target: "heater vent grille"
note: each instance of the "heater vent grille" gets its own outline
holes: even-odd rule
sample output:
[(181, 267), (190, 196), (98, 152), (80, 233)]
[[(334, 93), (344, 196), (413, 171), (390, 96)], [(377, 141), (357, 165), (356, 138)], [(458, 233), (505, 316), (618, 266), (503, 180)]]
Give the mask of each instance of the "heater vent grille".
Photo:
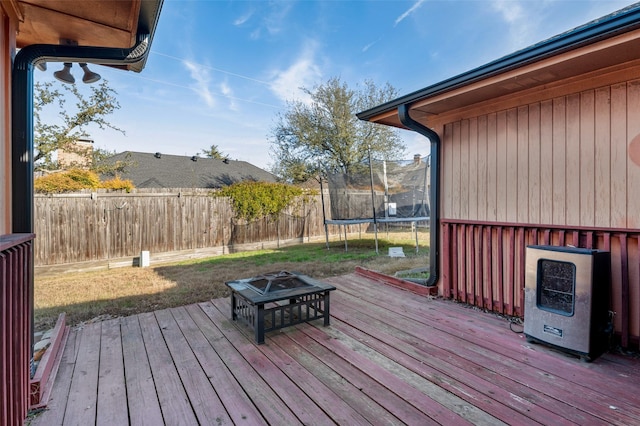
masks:
[(544, 259), (540, 259), (538, 263), (538, 285), (537, 304), (539, 308), (563, 315), (570, 316), (574, 314), (575, 282), (576, 269), (575, 264), (567, 262)]

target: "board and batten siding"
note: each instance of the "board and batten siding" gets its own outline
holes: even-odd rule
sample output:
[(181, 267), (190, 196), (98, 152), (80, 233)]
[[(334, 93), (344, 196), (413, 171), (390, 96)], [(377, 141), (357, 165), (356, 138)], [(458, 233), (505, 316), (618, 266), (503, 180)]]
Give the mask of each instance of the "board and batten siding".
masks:
[(621, 229), (636, 229), (640, 227), (640, 160), (634, 157), (640, 138), (640, 80), (597, 89), (445, 124), (442, 148), (442, 180), (443, 190), (442, 217), (453, 219), (468, 219), (504, 222), (535, 223)]
[(640, 80), (629, 80), (504, 108), (497, 108), (445, 123), (441, 128), (442, 150), (441, 169), (442, 195), (441, 209), (442, 243), (443, 293), (463, 301), (513, 315), (523, 315), (524, 247), (529, 244), (573, 245), (611, 250), (612, 260), (612, 308), (616, 313), (615, 326), (624, 343), (637, 342), (640, 335), (640, 115)]

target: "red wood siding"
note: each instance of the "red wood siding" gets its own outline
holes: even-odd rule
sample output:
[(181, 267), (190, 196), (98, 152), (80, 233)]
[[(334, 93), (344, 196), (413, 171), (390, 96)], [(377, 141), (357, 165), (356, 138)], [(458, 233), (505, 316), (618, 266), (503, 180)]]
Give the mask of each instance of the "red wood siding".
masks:
[(4, 176), (0, 180), (0, 235), (6, 234), (11, 232), (11, 124), (11, 99), (10, 95), (11, 81), (12, 54), (14, 43), (14, 38), (15, 28), (12, 24), (11, 20), (4, 11), (4, 1), (0, 8), (0, 172)]
[(525, 249), (527, 245), (537, 244), (552, 245), (570, 245), (578, 247), (603, 249), (611, 251), (611, 310), (615, 312), (615, 330), (623, 347), (638, 346), (640, 335), (640, 230), (623, 230), (527, 225), (508, 223), (473, 222), (454, 220), (441, 220), (444, 241), (442, 260), (442, 293), (446, 297), (507, 315), (523, 316)]
[(459, 120), (444, 125), (442, 160), (442, 183), (443, 187), (442, 218), (483, 220), (515, 223), (538, 223), (562, 226), (632, 229), (640, 227), (640, 158), (640, 148), (635, 147), (640, 133), (640, 79), (561, 96), (551, 99)]
[(522, 302), (524, 247), (534, 241), (559, 245), (583, 245), (610, 249), (612, 253), (612, 308), (616, 313), (616, 329), (625, 345), (637, 341), (640, 334), (640, 258), (638, 247), (640, 223), (640, 79), (629, 78), (640, 73), (640, 69), (632, 68), (605, 73), (540, 92), (504, 99), (433, 119), (441, 128), (442, 149), (441, 170), (442, 192), (441, 212), (443, 231), (443, 293), (453, 298), (510, 315), (523, 315)]
[(30, 264), (32, 257), (31, 247), (33, 234), (13, 234), (0, 237), (0, 394), (0, 426), (20, 425), (26, 417), (29, 400), (29, 369), (31, 354), (31, 312), (30, 304), (31, 296), (29, 287), (31, 270)]

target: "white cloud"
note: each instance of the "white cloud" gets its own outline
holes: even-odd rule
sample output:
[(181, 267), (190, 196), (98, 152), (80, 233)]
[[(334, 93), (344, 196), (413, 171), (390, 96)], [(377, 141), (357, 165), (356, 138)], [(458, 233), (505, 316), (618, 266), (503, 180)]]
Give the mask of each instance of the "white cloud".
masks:
[(512, 24), (519, 22), (523, 19), (524, 15), (521, 3), (520, 5), (517, 1), (501, 0), (492, 0), (492, 6), (495, 10), (501, 14), (503, 18), (507, 23)]
[(395, 20), (394, 26), (397, 26), (398, 24), (409, 16), (417, 10), (425, 1), (426, 0), (419, 0), (415, 3), (406, 11)]
[[(508, 27), (510, 49), (519, 49), (527, 46), (537, 41), (536, 32), (541, 14), (540, 8), (543, 7), (545, 2), (528, 2), (524, 3), (518, 0), (493, 0), (491, 3), (492, 8), (497, 12)], [(528, 11), (526, 7), (530, 8)]]
[(289, 12), (293, 6), (293, 2), (287, 2), (278, 1), (274, 2), (269, 2), (270, 12), (265, 18), (264, 24), (267, 30), (270, 34), (274, 34), (281, 31), (284, 23), (286, 23), (288, 18)]
[(245, 23), (253, 16), (254, 12), (255, 11), (251, 10), (239, 17), (234, 20), (233, 25), (237, 26), (241, 26)]
[(222, 82), (219, 86), (221, 92), (228, 100), (229, 98), (229, 108), (233, 111), (238, 111), (238, 106), (232, 89), (230, 85), (226, 82)]
[(311, 89), (318, 84), (322, 74), (320, 67), (315, 61), (315, 43), (312, 42), (307, 44), (303, 52), (287, 69), (274, 72), (274, 77), (270, 86), (271, 91), (280, 99), (284, 101), (299, 101), (307, 103), (310, 101), (310, 97), (299, 88)]
[(268, 10), (264, 14), (259, 26), (250, 32), (250, 37), (255, 40), (261, 38), (264, 32), (270, 35), (273, 35), (281, 32), (284, 27), (288, 22), (289, 12), (293, 6), (293, 2), (275, 1), (268, 2), (262, 2)]
[(210, 74), (208, 69), (194, 62), (184, 59), (183, 64), (189, 72), (192, 79), (196, 82), (190, 86), (204, 101), (209, 108), (215, 106), (215, 102), (214, 97), (209, 87), (210, 81)]
[(363, 53), (368, 51), (371, 47), (378, 43), (381, 39), (380, 37), (379, 39), (368, 44), (363, 47), (362, 50)]

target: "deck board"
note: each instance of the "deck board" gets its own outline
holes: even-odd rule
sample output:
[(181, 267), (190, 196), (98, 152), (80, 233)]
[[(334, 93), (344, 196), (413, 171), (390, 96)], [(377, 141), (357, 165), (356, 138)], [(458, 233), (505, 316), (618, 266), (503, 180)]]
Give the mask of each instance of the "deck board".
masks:
[(121, 319), (121, 332), (123, 351), (123, 359), (125, 367), (125, 379), (127, 395), (127, 405), (130, 423), (134, 425), (156, 425), (164, 423), (159, 401), (157, 397), (154, 381), (143, 340), (141, 328), (137, 316), (131, 316)]
[(100, 351), (101, 327), (101, 323), (93, 323), (84, 326), (78, 333), (77, 343), (78, 349), (74, 371), (69, 391), (69, 402), (66, 407), (64, 425), (83, 425), (94, 423), (96, 418), (96, 414), (98, 382), (98, 366)]
[(319, 380), (317, 376), (313, 374), (313, 369), (309, 370), (300, 364), (281, 347), (277, 345), (271, 345), (268, 347), (260, 347), (261, 351), (267, 356), (274, 360), (274, 364), (284, 372), (290, 381), (297, 384), (301, 391), (308, 395), (319, 408), (333, 421), (339, 424), (360, 425), (365, 425), (369, 423), (357, 409), (344, 401), (333, 391), (331, 385), (334, 389), (338, 384), (337, 380), (329, 383)]
[(210, 382), (234, 423), (245, 422), (249, 424), (259, 424), (264, 423), (264, 419), (256, 407), (233, 376), (215, 350), (209, 343), (205, 336), (191, 317), (185, 307), (170, 309), (202, 369), (206, 377)]
[(301, 424), (294, 413), (270, 387), (262, 377), (257, 373), (252, 365), (236, 349), (203, 311), (203, 305), (191, 305), (186, 308), (211, 345), (212, 345), (231, 373), (262, 415), (267, 423), (276, 424)]
[[(66, 341), (58, 371), (53, 386), (46, 410), (43, 416), (36, 417), (32, 422), (33, 425), (45, 424), (58, 425), (63, 423), (65, 413), (68, 402), (68, 397), (72, 379), (73, 371), (75, 366), (76, 352), (77, 347), (76, 343), (77, 333), (70, 333)], [(42, 421), (43, 417), (48, 420)]]
[[(351, 294), (348, 303), (368, 312), (375, 312), (381, 323), (395, 324), (398, 330), (410, 331), (413, 338), (417, 336), (428, 343), (427, 347), (448, 347), (456, 349), (456, 354), (471, 362), (476, 362), (496, 374), (516, 382), (512, 392), (524, 393), (524, 397), (514, 401), (525, 403), (535, 395), (543, 398), (538, 407), (553, 408), (551, 413), (543, 413), (539, 421), (547, 417), (562, 421), (553, 411), (580, 423), (583, 418), (595, 423), (601, 421), (616, 421), (622, 424), (632, 424), (640, 422), (637, 418), (638, 405), (627, 402), (634, 397), (625, 392), (625, 398), (616, 398), (619, 388), (613, 387), (610, 395), (604, 395), (597, 390), (603, 387), (611, 387), (611, 377), (590, 371), (589, 377), (575, 376), (571, 368), (562, 368), (575, 364), (575, 359), (537, 347), (531, 348), (520, 334), (514, 339), (502, 339), (504, 333), (512, 334), (504, 320), (502, 329), (498, 328), (491, 329), (492, 320), (484, 328), (480, 322), (469, 322), (469, 308), (453, 303), (444, 315), (438, 312), (437, 316), (414, 299), (399, 303), (382, 298), (378, 299), (367, 293), (361, 285), (357, 285), (358, 293), (343, 292), (333, 303), (340, 303), (340, 297)], [(535, 362), (539, 369), (522, 369), (522, 362)], [(446, 359), (452, 354), (440, 353), (431, 353), (437, 359)], [(534, 356), (527, 352), (538, 349), (542, 350)], [(425, 334), (425, 327), (429, 327), (429, 332)], [(377, 324), (378, 329), (385, 324)], [(408, 318), (399, 318), (404, 315)]]
[(205, 425), (214, 424), (328, 424), (466, 424), (487, 425), (510, 424), (612, 424), (617, 425), (640, 424), (640, 407), (636, 402), (640, 389), (640, 360), (609, 353), (589, 363), (541, 345), (530, 345), (522, 335), (511, 332), (507, 319), (456, 303), (417, 295), (353, 274), (325, 280), (338, 288), (331, 295), (331, 327), (323, 327), (321, 320), (267, 333), (265, 345), (255, 345), (253, 332), (245, 325), (230, 320), (228, 298), (91, 324), (71, 329), (47, 409), (32, 420), (32, 425), (93, 424)]
[(189, 398), (183, 386), (178, 372), (163, 337), (154, 313), (145, 313), (138, 316), (149, 363), (154, 379), (155, 387), (165, 424), (176, 425), (192, 425), (197, 424), (197, 418), (191, 406)]
[(99, 373), (99, 380), (96, 422), (96, 426), (109, 426), (115, 424), (123, 424), (128, 422), (128, 412), (122, 408), (127, 406), (126, 395), (126, 386), (125, 382), (121, 332), (119, 318), (102, 322)]
[(189, 345), (173, 316), (169, 310), (155, 311), (155, 315), (174, 364), (179, 375), (183, 386), (188, 396), (190, 404), (200, 424), (224, 425), (233, 423), (214, 388), (204, 373)]
[(200, 304), (204, 312), (219, 326), (220, 330), (236, 349), (253, 366), (255, 370), (278, 396), (290, 407), (296, 407), (294, 412), (302, 424), (333, 424), (326, 414), (314, 403), (311, 397), (301, 391), (297, 382), (291, 382), (287, 377), (264, 353), (260, 351), (251, 339), (240, 331), (236, 325), (228, 322), (226, 317), (212, 303)]
[[(422, 363), (433, 368), (433, 377), (442, 387), (456, 386), (450, 390), (463, 397), (474, 395), (487, 412), (499, 411), (499, 418), (514, 416), (499, 405), (495, 403), (494, 399), (532, 419), (526, 419), (518, 416), (514, 419), (520, 424), (526, 424), (532, 420), (537, 422), (554, 419), (557, 424), (563, 424), (562, 419), (543, 407), (554, 405), (557, 413), (572, 408), (559, 401), (523, 388), (511, 378), (520, 374), (517, 370), (506, 369), (505, 364), (493, 363), (493, 352), (488, 356), (468, 348), (468, 344), (464, 340), (454, 338), (433, 328), (429, 329), (428, 336), (425, 332), (425, 325), (418, 322), (407, 324), (406, 320), (397, 318), (397, 314), (369, 304), (360, 308), (375, 314), (376, 318), (365, 316), (363, 320), (358, 321), (354, 314), (348, 319), (350, 324), (373, 329), (384, 334), (380, 339), (390, 343), (396, 348), (416, 342), (415, 346), (406, 348), (408, 352)], [(334, 311), (334, 315), (340, 317), (341, 309)], [(516, 394), (524, 392), (523, 397), (515, 398)], [(342, 306), (339, 300), (335, 300), (334, 305)], [(456, 348), (455, 353), (445, 348)], [(421, 336), (424, 340), (418, 341), (416, 336)], [(486, 397), (493, 398), (486, 402)], [(352, 301), (350, 305), (358, 304)], [(450, 378), (449, 382), (444, 380)]]
[[(259, 347), (260, 351), (273, 362), (275, 366), (279, 369), (287, 376), (286, 380), (297, 385), (300, 391), (307, 395), (331, 420), (339, 424), (360, 425), (369, 424), (362, 415), (343, 400), (312, 373), (313, 369), (308, 370), (298, 363), (286, 350), (288, 346), (284, 344), (284, 348), (277, 344), (265, 345)], [(251, 335), (245, 334), (246, 338), (251, 338)], [(292, 392), (298, 392), (294, 388)]]

